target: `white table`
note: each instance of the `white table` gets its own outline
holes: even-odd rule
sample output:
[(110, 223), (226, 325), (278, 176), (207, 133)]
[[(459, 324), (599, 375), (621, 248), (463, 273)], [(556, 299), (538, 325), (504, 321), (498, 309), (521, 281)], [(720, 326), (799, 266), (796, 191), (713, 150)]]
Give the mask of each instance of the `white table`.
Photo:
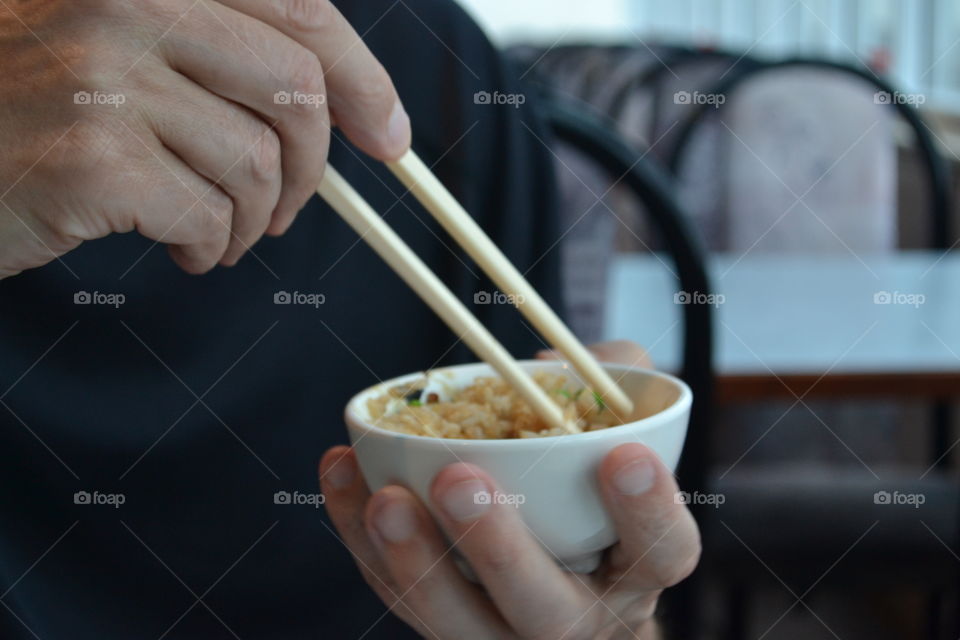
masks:
[[(960, 396), (960, 252), (901, 252), (874, 256), (821, 256), (778, 254), (712, 257), (708, 266), (714, 292), (724, 297), (715, 299), (715, 363), (721, 400), (731, 400), (808, 391), (817, 395), (891, 394), (930, 397)], [(680, 361), (681, 306), (674, 301), (679, 288), (667, 257), (644, 254), (617, 257), (611, 274), (604, 332), (607, 338), (627, 338), (648, 346), (655, 363), (662, 368), (675, 371)]]

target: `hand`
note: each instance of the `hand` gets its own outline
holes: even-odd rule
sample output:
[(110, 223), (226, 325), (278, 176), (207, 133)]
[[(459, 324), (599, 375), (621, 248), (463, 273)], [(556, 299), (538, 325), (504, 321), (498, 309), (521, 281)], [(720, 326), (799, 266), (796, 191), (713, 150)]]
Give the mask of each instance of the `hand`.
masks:
[(167, 245), (175, 262), (192, 274), (207, 271), (217, 264), (232, 265), (265, 233), (282, 235), (319, 184), (325, 165), (332, 119), (358, 147), (380, 160), (396, 159), (410, 146), (410, 124), (388, 75), (329, 0), (97, 0), (89, 2), (50, 0), (0, 5), (0, 56), (4, 59), (0, 93), (0, 278), (45, 264), (88, 240), (131, 229)]
[[(400, 486), (388, 486), (371, 496), (358, 471), (352, 450), (337, 446), (326, 453), (319, 467), (327, 511), (370, 586), (395, 613), (427, 638), (575, 640), (618, 637), (652, 639), (659, 638), (653, 615), (660, 591), (681, 581), (694, 570), (700, 555), (700, 541), (696, 524), (686, 507), (674, 501), (678, 488), (671, 474), (649, 449), (638, 443), (619, 446), (605, 458), (598, 472), (602, 497), (619, 533), (619, 542), (608, 551), (601, 567), (590, 576), (565, 573), (527, 530), (513, 505), (475, 505), (472, 496), (477, 490), (498, 491), (495, 481), (477, 466), (460, 463), (445, 467), (433, 481), (430, 496), (440, 515), (439, 527), (414, 495)], [(602, 344), (596, 349), (608, 359), (632, 365), (646, 356), (642, 349), (628, 342)], [(462, 576), (455, 564), (446, 539), (454, 540), (484, 586), (473, 585)]]

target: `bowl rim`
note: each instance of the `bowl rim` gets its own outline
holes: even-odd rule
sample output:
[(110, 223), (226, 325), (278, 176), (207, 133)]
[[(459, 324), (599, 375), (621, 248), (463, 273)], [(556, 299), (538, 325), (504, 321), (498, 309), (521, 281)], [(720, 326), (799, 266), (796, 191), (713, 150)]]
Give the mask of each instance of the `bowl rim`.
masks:
[[(357, 413), (357, 404), (376, 390), (389, 388), (405, 382), (412, 378), (425, 375), (425, 371), (412, 372), (379, 382), (356, 393), (347, 403), (344, 410), (344, 418), (349, 428), (362, 431), (364, 436), (375, 435), (429, 444), (442, 444), (447, 447), (455, 446), (468, 448), (486, 446), (537, 447), (539, 443), (546, 443), (550, 446), (564, 442), (576, 442), (611, 437), (625, 429), (633, 431), (643, 431), (654, 428), (663, 422), (668, 421), (690, 410), (693, 398), (692, 391), (684, 381), (673, 375), (660, 371), (616, 363), (600, 362), (602, 368), (619, 372), (639, 373), (651, 377), (663, 379), (674, 385), (680, 392), (677, 398), (666, 408), (644, 418), (623, 424), (588, 432), (526, 438), (472, 439), (448, 438), (401, 433), (374, 425)], [(490, 367), (486, 362), (473, 362), (431, 369), (435, 372)], [(522, 367), (548, 367), (565, 364), (558, 360), (518, 360)]]

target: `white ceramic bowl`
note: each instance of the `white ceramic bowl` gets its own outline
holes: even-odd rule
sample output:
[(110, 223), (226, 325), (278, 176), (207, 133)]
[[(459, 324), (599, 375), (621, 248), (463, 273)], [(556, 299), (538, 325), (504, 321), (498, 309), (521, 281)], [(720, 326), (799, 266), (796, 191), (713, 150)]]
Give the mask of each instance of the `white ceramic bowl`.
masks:
[[(549, 551), (571, 571), (591, 572), (599, 563), (602, 550), (618, 540), (611, 520), (605, 511), (598, 490), (597, 471), (604, 456), (621, 443), (640, 442), (651, 448), (670, 469), (675, 469), (684, 442), (693, 393), (683, 381), (664, 373), (605, 363), (605, 367), (636, 405), (633, 417), (623, 425), (581, 434), (522, 439), (480, 440), (448, 439), (401, 434), (372, 425), (366, 401), (397, 385), (412, 382), (424, 376), (422, 372), (402, 376), (368, 388), (351, 399), (344, 412), (348, 429), (364, 479), (373, 492), (391, 483), (408, 487), (429, 506), (429, 485), (443, 466), (460, 461), (479, 465), (496, 480), (505, 496), (522, 496), (519, 508), (524, 521)], [(478, 377), (495, 375), (488, 364), (478, 363), (433, 370), (430, 375), (447, 379), (454, 388), (464, 387)], [(563, 372), (575, 384), (579, 378), (560, 361), (522, 361), (520, 366), (529, 371)]]

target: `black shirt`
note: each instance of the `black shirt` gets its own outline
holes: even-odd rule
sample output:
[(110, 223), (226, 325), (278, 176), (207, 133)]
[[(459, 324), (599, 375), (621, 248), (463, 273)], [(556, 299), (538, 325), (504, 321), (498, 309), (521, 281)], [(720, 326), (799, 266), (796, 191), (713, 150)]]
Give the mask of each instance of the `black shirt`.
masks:
[[(324, 449), (347, 440), (341, 414), (348, 397), (378, 380), (431, 366), (475, 359), (455, 337), (331, 210), (314, 198), (284, 238), (262, 240), (238, 266), (194, 278), (178, 270), (161, 247), (133, 233), (83, 244), (60, 261), (0, 282), (0, 638), (80, 639), (127, 638), (272, 638), (398, 638), (413, 634), (386, 611), (363, 581), (321, 508), (274, 503), (276, 491), (317, 493), (316, 464)], [(531, 113), (532, 98), (521, 107), (475, 103), (476, 91), (517, 93), (517, 74), (507, 70), (481, 33), (454, 4), (440, 0), (367, 0), (343, 3), (342, 10), (391, 73), (413, 121), (415, 148), (511, 259), (555, 307), (559, 304), (557, 230), (549, 154), (538, 140), (546, 138)], [(383, 166), (347, 146), (337, 133), (330, 160), (517, 357), (526, 357), (543, 345), (509, 305), (472, 305), (473, 294), (493, 287), (411, 197), (395, 200), (404, 190)], [(123, 305), (74, 304), (79, 292), (124, 295)], [(274, 304), (278, 292), (323, 295), (323, 305)]]

